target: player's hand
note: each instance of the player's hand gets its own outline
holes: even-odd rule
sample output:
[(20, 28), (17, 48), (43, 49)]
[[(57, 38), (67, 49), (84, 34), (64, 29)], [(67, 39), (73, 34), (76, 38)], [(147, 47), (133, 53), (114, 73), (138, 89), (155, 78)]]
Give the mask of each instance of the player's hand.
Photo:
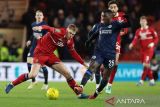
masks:
[(130, 44), (129, 47), (130, 51), (133, 47), (133, 44)]
[(87, 70), (89, 67), (85, 62), (83, 65)]
[(120, 36), (123, 36), (125, 33), (121, 31), (120, 32)]
[(29, 41), (31, 40), (27, 41), (26, 45), (28, 48), (31, 44), (31, 41)]
[(148, 43), (148, 48), (150, 48), (154, 47), (154, 43), (153, 42), (149, 44)]
[(41, 31), (42, 29), (42, 27), (40, 26), (36, 26), (32, 28), (32, 30), (37, 31)]

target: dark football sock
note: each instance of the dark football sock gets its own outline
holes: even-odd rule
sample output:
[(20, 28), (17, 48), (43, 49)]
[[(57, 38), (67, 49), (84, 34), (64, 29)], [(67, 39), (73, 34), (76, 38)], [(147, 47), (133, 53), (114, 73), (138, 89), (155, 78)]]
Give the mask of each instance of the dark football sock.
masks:
[(107, 84), (108, 81), (103, 79), (102, 79), (100, 84), (98, 88), (97, 89), (98, 92), (101, 92)]
[(95, 74), (96, 84), (100, 84), (101, 74), (100, 76), (100, 71), (97, 71)]
[[(32, 64), (28, 63), (27, 64), (29, 72), (31, 71), (31, 68)], [(32, 82), (35, 82), (35, 78), (32, 78)]]
[(81, 85), (85, 86), (87, 82), (90, 78), (92, 74), (93, 73), (89, 70), (87, 70), (84, 75), (81, 82)]
[(48, 84), (48, 71), (46, 67), (42, 67), (43, 72), (44, 76), (44, 81), (45, 79), (44, 84)]

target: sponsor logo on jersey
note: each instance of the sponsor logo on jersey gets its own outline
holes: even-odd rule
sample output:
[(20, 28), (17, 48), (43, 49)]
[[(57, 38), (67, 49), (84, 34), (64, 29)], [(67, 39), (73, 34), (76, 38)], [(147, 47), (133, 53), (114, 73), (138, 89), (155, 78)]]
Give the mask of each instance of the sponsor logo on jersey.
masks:
[(140, 32), (140, 34), (139, 34), (141, 38), (141, 40), (148, 39), (153, 39), (151, 38), (146, 36), (151, 34), (151, 32), (147, 31), (145, 32)]
[(109, 25), (108, 28), (112, 28), (112, 25)]
[(100, 30), (100, 34), (112, 34), (112, 30), (108, 29), (110, 30)]

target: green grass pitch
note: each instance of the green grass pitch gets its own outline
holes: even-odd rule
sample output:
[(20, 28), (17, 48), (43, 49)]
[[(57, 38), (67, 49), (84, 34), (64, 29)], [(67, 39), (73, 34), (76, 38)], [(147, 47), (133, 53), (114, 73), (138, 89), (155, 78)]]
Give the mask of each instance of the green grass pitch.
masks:
[[(29, 85), (29, 81), (16, 87), (8, 94), (4, 94), (4, 90), (7, 83), (5, 82), (0, 82), (0, 107), (160, 107), (160, 83), (156, 83), (156, 86), (150, 87), (152, 86), (148, 86), (148, 83), (146, 83), (141, 87), (137, 87), (134, 82), (115, 82), (112, 89), (112, 94), (108, 95), (103, 92), (99, 95), (97, 99), (93, 100), (87, 100), (89, 99), (83, 100), (79, 100), (69, 87), (67, 85), (65, 82), (51, 82), (49, 83), (49, 87), (53, 87), (58, 89), (60, 93), (60, 96), (58, 100), (48, 100), (46, 96), (45, 97), (46, 91), (41, 90), (42, 83), (39, 82), (32, 90), (27, 90), (27, 86)], [(125, 103), (116, 103), (117, 99), (126, 99), (124, 98), (131, 99), (142, 99), (146, 102), (145, 103), (139, 104), (131, 102)], [(95, 90), (95, 84), (93, 83), (88, 83), (84, 91), (85, 93), (90, 94), (94, 92)], [(112, 98), (113, 96), (116, 100), (115, 101), (115, 105), (113, 106), (105, 102), (106, 99)]]

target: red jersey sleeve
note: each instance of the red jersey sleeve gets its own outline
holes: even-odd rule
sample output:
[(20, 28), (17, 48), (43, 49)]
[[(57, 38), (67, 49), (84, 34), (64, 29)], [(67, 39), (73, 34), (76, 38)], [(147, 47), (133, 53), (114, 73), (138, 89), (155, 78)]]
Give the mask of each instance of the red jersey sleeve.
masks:
[(56, 28), (45, 25), (43, 25), (41, 26), (43, 30), (47, 30), (49, 32), (54, 32), (56, 30), (54, 29)]
[(133, 47), (137, 42), (139, 39), (139, 29), (138, 29), (135, 34), (135, 36), (132, 42)]
[(67, 43), (67, 46), (72, 57), (77, 61), (82, 64), (84, 64), (84, 62), (82, 58), (80, 56), (76, 51), (74, 47), (74, 42), (72, 38), (71, 41), (70, 39)]
[(158, 41), (158, 36), (157, 32), (153, 29), (151, 29), (151, 30), (153, 37), (154, 44), (157, 45)]

